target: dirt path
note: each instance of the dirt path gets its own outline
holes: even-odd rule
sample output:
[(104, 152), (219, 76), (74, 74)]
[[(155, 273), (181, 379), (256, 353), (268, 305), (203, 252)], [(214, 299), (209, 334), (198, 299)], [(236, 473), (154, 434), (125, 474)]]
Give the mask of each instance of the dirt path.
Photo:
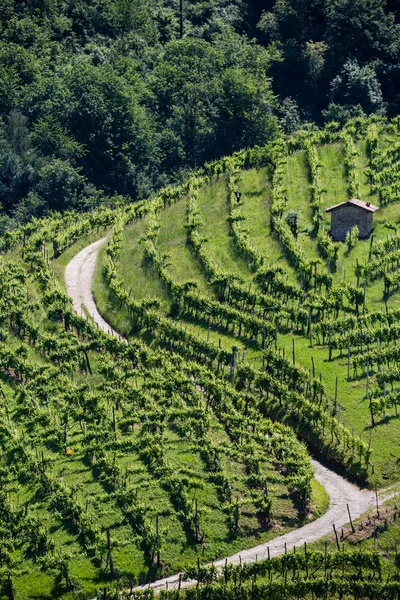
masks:
[[(314, 460), (312, 462), (316, 478), (324, 487), (330, 499), (330, 505), (328, 511), (321, 517), (310, 523), (288, 533), (277, 537), (269, 542), (241, 552), (215, 562), (216, 567), (221, 567), (226, 563), (251, 562), (262, 559), (267, 555), (269, 547), (271, 557), (284, 553), (285, 546), (289, 550), (296, 546), (315, 541), (333, 531), (332, 524), (339, 528), (349, 522), (347, 504), (353, 519), (357, 518), (375, 504), (375, 493), (368, 490), (362, 490)], [(92, 285), (98, 252), (106, 242), (106, 238), (102, 238), (79, 252), (68, 264), (65, 273), (67, 290), (73, 301), (74, 309), (80, 314), (84, 315), (83, 306), (88, 315), (105, 331), (118, 335), (101, 316), (97, 309), (92, 292)], [(156, 590), (167, 589), (172, 589), (178, 586), (179, 574), (153, 582), (145, 587), (151, 587)], [(396, 494), (396, 490), (380, 494), (381, 498), (387, 499)], [(196, 583), (192, 581), (182, 582), (182, 587), (187, 587)]]
[[(301, 546), (306, 542), (309, 543), (317, 540), (323, 536), (333, 532), (333, 523), (338, 529), (349, 522), (347, 507), (348, 503), (353, 520), (357, 518), (375, 504), (375, 494), (368, 490), (362, 490), (351, 484), (343, 478), (314, 460), (312, 461), (316, 480), (323, 485), (330, 498), (330, 505), (328, 511), (321, 517), (310, 523), (288, 533), (277, 537), (269, 542), (237, 553), (225, 559), (218, 560), (214, 564), (218, 567), (223, 567), (225, 563), (253, 562), (267, 557), (269, 548), (270, 556), (276, 556), (284, 553), (286, 544), (287, 550)], [(165, 589), (175, 589), (179, 584), (179, 575), (175, 575), (161, 580), (159, 580), (142, 588), (151, 587), (158, 591)], [(181, 581), (181, 587), (193, 586), (196, 581)]]
[(74, 310), (83, 317), (87, 315), (104, 331), (120, 338), (120, 336), (102, 317), (97, 308), (93, 295), (92, 289), (97, 257), (100, 250), (106, 243), (108, 237), (104, 237), (81, 250), (68, 264), (65, 271), (65, 278), (67, 291), (68, 295), (72, 298)]

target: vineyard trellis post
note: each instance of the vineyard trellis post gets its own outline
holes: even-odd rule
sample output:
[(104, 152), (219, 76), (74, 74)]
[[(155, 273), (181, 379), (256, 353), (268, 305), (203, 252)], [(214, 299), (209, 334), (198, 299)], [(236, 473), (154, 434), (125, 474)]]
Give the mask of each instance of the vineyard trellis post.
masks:
[(355, 529), (353, 523), (350, 511), (349, 504), (346, 504), (350, 523), (352, 531), (352, 533), (355, 533)]
[(350, 350), (350, 346), (348, 346), (347, 363), (347, 381), (350, 381), (350, 355), (351, 357)]
[(332, 524), (335, 536), (336, 541), (337, 549), (340, 550), (340, 546), (337, 532), (335, 524)]
[(336, 376), (335, 381), (335, 394), (334, 399), (335, 413), (336, 411), (338, 396), (338, 376)]

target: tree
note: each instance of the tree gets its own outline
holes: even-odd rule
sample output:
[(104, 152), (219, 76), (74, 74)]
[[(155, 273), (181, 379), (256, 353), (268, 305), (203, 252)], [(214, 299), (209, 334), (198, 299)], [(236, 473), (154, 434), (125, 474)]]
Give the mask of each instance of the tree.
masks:
[(198, 39), (186, 37), (182, 40), (166, 44), (164, 56), (152, 72), (151, 83), (157, 102), (160, 124), (162, 128), (161, 146), (165, 154), (164, 165), (168, 169), (186, 164), (193, 166), (200, 165), (209, 157), (217, 157), (241, 148), (264, 143), (278, 133), (278, 123), (274, 112), (277, 105), (270, 82), (266, 75), (273, 61), (279, 58), (277, 52), (264, 50), (228, 31), (213, 44)]
[(31, 139), (28, 128), (28, 119), (19, 111), (11, 111), (5, 123), (0, 123), (0, 202), (5, 210), (8, 211), (14, 206), (18, 199), (26, 195), (30, 186), (35, 180), (35, 168), (37, 163), (35, 153), (31, 146)]
[(322, 0), (277, 0), (271, 8), (263, 12), (257, 27), (269, 38), (269, 41), (277, 40), (285, 42), (291, 39), (296, 40), (301, 44), (309, 40), (319, 40), (322, 34), (323, 16), (324, 4)]
[(37, 189), (40, 196), (50, 209), (61, 211), (71, 209), (76, 207), (80, 193), (83, 191), (85, 180), (79, 173), (68, 161), (64, 161), (60, 159), (53, 159), (43, 167), (39, 173), (39, 181)]
[(399, 48), (399, 27), (395, 22), (394, 15), (385, 11), (385, 3), (380, 0), (330, 0), (326, 5), (326, 41), (328, 45), (331, 65), (343, 64), (351, 57), (363, 65), (378, 59), (385, 59), (394, 57)]
[[(66, 151), (75, 155), (77, 164), (82, 168), (82, 172), (92, 183), (109, 191), (135, 195), (142, 195), (141, 184), (137, 176), (151, 178), (156, 159), (154, 148), (155, 137), (146, 110), (140, 102), (140, 89), (136, 90), (122, 77), (117, 74), (110, 65), (93, 65), (77, 61), (76, 63), (60, 70), (56, 75), (46, 76), (25, 101), (36, 122), (41, 120), (41, 125), (36, 127), (36, 135), (41, 146), (58, 144), (59, 149), (65, 156)], [(44, 132), (46, 120), (48, 125)], [(68, 140), (65, 134), (68, 130)]]
[(357, 117), (361, 117), (366, 116), (361, 105), (347, 104), (341, 105), (343, 104), (330, 103), (326, 109), (322, 111), (322, 115), (327, 122), (333, 121), (337, 123), (342, 126), (350, 119)]
[(299, 129), (301, 124), (298, 106), (296, 101), (291, 98), (284, 98), (282, 105), (280, 122), (282, 126), (285, 133), (289, 134), (293, 133)]
[(367, 112), (380, 112), (384, 111), (384, 106), (381, 88), (375, 72), (371, 65), (367, 65), (360, 67), (357, 61), (352, 59), (348, 59), (343, 67), (341, 73), (334, 78), (331, 83), (331, 97), (334, 103), (338, 101), (343, 104), (359, 104)]
[(225, 71), (222, 80), (222, 93), (218, 103), (219, 108), (218, 133), (221, 154), (229, 154), (242, 148), (265, 144), (269, 140), (275, 138), (279, 131), (277, 117), (273, 114), (276, 103), (269, 80), (264, 76), (261, 80), (258, 74), (253, 74), (242, 68), (236, 68)]
[(307, 65), (308, 77), (311, 82), (317, 83), (322, 75), (326, 60), (325, 55), (327, 48), (326, 42), (321, 41), (315, 42), (311, 40), (306, 42), (303, 51), (303, 58)]
[(50, 116), (46, 115), (38, 120), (33, 126), (32, 139), (33, 143), (44, 156), (50, 156), (64, 160), (70, 160), (75, 161), (83, 157), (85, 152), (83, 146), (72, 137), (68, 130), (64, 128)]

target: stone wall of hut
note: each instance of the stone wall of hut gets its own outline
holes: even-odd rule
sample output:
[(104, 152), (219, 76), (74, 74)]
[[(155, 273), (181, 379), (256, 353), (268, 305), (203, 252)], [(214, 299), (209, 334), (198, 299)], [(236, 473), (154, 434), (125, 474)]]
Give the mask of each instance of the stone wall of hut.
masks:
[(359, 239), (367, 238), (370, 234), (373, 226), (373, 212), (362, 209), (353, 205), (347, 205), (332, 211), (331, 214), (331, 235), (334, 241), (344, 241), (348, 232), (357, 224), (359, 231)]

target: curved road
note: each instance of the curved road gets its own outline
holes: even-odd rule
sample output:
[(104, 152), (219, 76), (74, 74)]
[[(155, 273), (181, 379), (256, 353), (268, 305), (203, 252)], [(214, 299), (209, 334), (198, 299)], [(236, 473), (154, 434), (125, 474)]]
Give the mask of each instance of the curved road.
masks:
[(73, 302), (73, 307), (77, 314), (83, 317), (89, 315), (92, 320), (104, 331), (118, 337), (121, 337), (102, 317), (97, 309), (92, 290), (94, 274), (99, 251), (106, 243), (108, 237), (104, 237), (88, 246), (78, 253), (68, 264), (65, 271), (65, 277), (67, 292)]
[[(284, 553), (285, 548), (289, 550), (296, 546), (315, 541), (327, 534), (332, 533), (332, 524), (339, 528), (349, 522), (347, 506), (349, 506), (351, 517), (355, 519), (375, 505), (375, 493), (365, 489), (360, 489), (316, 461), (312, 460), (316, 480), (322, 484), (328, 494), (330, 501), (329, 509), (324, 515), (314, 521), (288, 533), (277, 537), (269, 542), (241, 552), (215, 562), (215, 566), (221, 567), (226, 563), (252, 562), (256, 560), (260, 560), (266, 556), (269, 548), (271, 557)], [(104, 237), (80, 251), (70, 262), (66, 267), (65, 276), (67, 291), (73, 301), (74, 309), (83, 316), (86, 314), (105, 331), (120, 337), (101, 316), (97, 309), (92, 292), (92, 285), (98, 252), (108, 239)], [(167, 588), (171, 589), (178, 586), (179, 574), (157, 581), (145, 586), (159, 590)], [(197, 583), (192, 581), (182, 581), (181, 587), (186, 587)], [(385, 500), (397, 493), (385, 494)]]

